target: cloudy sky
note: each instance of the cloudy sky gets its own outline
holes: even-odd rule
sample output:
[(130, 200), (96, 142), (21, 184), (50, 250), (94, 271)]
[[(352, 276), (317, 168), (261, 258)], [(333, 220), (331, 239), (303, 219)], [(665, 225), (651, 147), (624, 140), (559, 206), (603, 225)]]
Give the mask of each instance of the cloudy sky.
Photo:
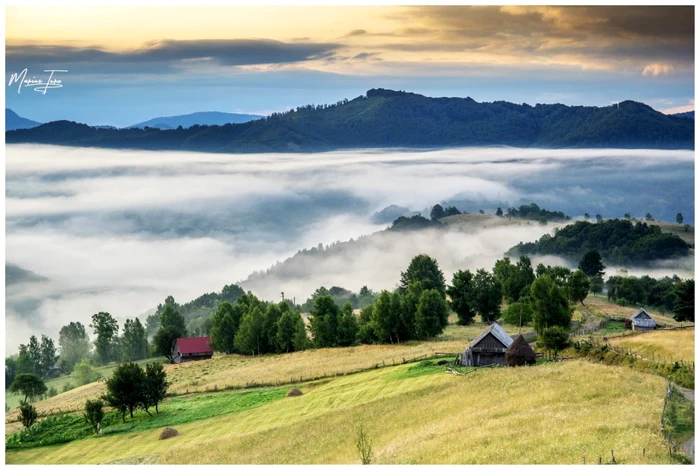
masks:
[(157, 116), (209, 110), (266, 114), (309, 103), (320, 104), (358, 96), (375, 87), (401, 89), (431, 96), (470, 96), (478, 101), (508, 100), (513, 102), (605, 105), (628, 99), (642, 101), (664, 112), (694, 110), (694, 7), (660, 7), (380, 6), (328, 7), (255, 6), (81, 7), (13, 6), (6, 9), (6, 84), (10, 75), (27, 67), (29, 76), (43, 77), (46, 69), (68, 70), (61, 77), (64, 88), (47, 91), (46, 95), (15, 87), (6, 89), (7, 105), (23, 116), (40, 121), (68, 119), (95, 124), (128, 125)]

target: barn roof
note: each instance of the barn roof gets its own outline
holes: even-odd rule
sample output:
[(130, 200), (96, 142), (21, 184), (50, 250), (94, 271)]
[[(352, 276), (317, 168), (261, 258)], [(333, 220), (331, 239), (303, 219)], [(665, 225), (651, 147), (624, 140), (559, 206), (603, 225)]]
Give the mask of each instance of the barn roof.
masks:
[(649, 318), (652, 318), (645, 309), (642, 308), (638, 310), (638, 311), (631, 315), (630, 319), (633, 320), (635, 319), (642, 314), (646, 314)]
[(177, 338), (177, 344), (179, 351), (183, 354), (206, 353), (213, 353), (213, 351), (209, 345), (210, 341), (210, 337), (196, 337), (192, 338)]
[(476, 338), (471, 342), (471, 347), (474, 347), (490, 333), (503, 344), (506, 348), (510, 346), (513, 342), (513, 340), (497, 323), (493, 323)]

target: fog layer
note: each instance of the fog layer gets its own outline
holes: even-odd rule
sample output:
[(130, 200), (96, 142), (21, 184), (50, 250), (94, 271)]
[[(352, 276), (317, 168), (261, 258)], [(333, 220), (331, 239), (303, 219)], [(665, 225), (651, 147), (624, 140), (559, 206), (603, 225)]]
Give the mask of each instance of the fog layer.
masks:
[[(6, 146), (6, 262), (36, 275), (15, 280), (6, 290), (6, 353), (12, 352), (33, 333), (57, 336), (58, 328), (72, 320), (88, 324), (91, 314), (105, 310), (121, 319), (141, 315), (172, 294), (180, 303), (247, 278), (254, 271), (263, 270), (304, 248), (348, 240), (386, 228), (371, 221), (373, 213), (393, 203), (423, 213), (434, 203), (451, 202), (462, 210), (494, 212), (497, 207), (532, 203), (575, 216), (600, 213), (604, 217), (619, 217), (627, 211), (638, 217), (649, 211), (658, 219), (673, 220), (680, 211), (693, 224), (693, 153), (688, 151), (487, 149), (481, 148), (419, 152), (367, 150), (306, 155), (288, 154), (226, 155), (173, 152), (123, 151), (25, 145)], [(321, 284), (357, 289), (364, 284), (375, 290), (392, 287), (412, 256), (422, 251), (436, 256), (448, 275), (458, 268), (490, 267), (503, 252), (519, 241), (532, 241), (553, 227), (523, 226), (517, 229), (485, 230), (475, 233), (427, 232), (371, 238), (364, 248), (305, 265), (295, 278), (273, 276), (248, 281), (245, 287), (272, 301), (281, 293), (302, 300)]]

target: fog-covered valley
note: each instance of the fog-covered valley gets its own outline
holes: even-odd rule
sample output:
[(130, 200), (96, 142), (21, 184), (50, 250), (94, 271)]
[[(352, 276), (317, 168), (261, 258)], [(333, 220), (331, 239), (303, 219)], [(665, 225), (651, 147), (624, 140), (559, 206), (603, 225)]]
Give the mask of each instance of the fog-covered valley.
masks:
[[(303, 155), (291, 154), (233, 155), (178, 152), (125, 151), (26, 145), (6, 146), (6, 260), (11, 267), (6, 280), (6, 353), (12, 352), (32, 334), (45, 333), (56, 337), (59, 328), (70, 321), (89, 323), (91, 314), (107, 310), (122, 322), (126, 317), (141, 316), (172, 294), (179, 303), (246, 279), (242, 285), (267, 300), (277, 300), (281, 292), (302, 301), (320, 285), (337, 285), (356, 290), (364, 284), (375, 290), (394, 287), (411, 257), (423, 251), (437, 258), (448, 277), (457, 269), (488, 267), (519, 241), (532, 241), (551, 231), (554, 225), (525, 224), (468, 231), (448, 230), (391, 233), (362, 237), (387, 227), (372, 214), (392, 204), (425, 214), (438, 201), (456, 205), (461, 211), (493, 213), (497, 208), (535, 203), (548, 209), (562, 211), (573, 217), (600, 214), (605, 218), (620, 217), (628, 211), (639, 218), (649, 211), (659, 220), (674, 221), (676, 213), (683, 212), (686, 223), (693, 224), (693, 151), (595, 150), (547, 150), (500, 148), (478, 148), (417, 152), (364, 150)], [(326, 249), (322, 257), (301, 256), (263, 275), (249, 277), (254, 271), (263, 271), (303, 249), (352, 240), (356, 241)], [(679, 270), (678, 266), (659, 266), (661, 276)], [(681, 269), (692, 274), (692, 264)]]

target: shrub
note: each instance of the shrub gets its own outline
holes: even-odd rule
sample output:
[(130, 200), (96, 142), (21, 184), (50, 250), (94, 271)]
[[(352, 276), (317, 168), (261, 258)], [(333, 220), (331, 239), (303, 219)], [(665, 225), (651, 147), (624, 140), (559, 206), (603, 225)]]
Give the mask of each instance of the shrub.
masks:
[(57, 395), (58, 394), (58, 390), (54, 387), (53, 386), (49, 388), (47, 394), (48, 392), (48, 397), (52, 397)]
[(62, 389), (62, 393), (64, 393), (74, 388), (73, 384), (70, 382), (66, 382), (68, 383), (65, 383)]
[(31, 404), (25, 401), (21, 403), (19, 408), (20, 412), (20, 420), (24, 426), (28, 429), (37, 421), (38, 415), (35, 407)]
[(372, 440), (365, 429), (364, 424), (360, 423), (356, 429), (356, 440), (355, 438), (356, 447), (360, 456), (361, 461), (364, 466), (370, 464), (373, 457), (372, 446)]
[(73, 377), (76, 381), (79, 386), (85, 385), (89, 383), (93, 382), (101, 378), (101, 375), (93, 370), (87, 358), (84, 358), (80, 363), (76, 364), (73, 370)]
[(101, 425), (104, 417), (103, 402), (100, 400), (87, 400), (85, 406), (85, 411), (84, 416), (85, 420), (92, 428), (97, 435), (100, 431)]

